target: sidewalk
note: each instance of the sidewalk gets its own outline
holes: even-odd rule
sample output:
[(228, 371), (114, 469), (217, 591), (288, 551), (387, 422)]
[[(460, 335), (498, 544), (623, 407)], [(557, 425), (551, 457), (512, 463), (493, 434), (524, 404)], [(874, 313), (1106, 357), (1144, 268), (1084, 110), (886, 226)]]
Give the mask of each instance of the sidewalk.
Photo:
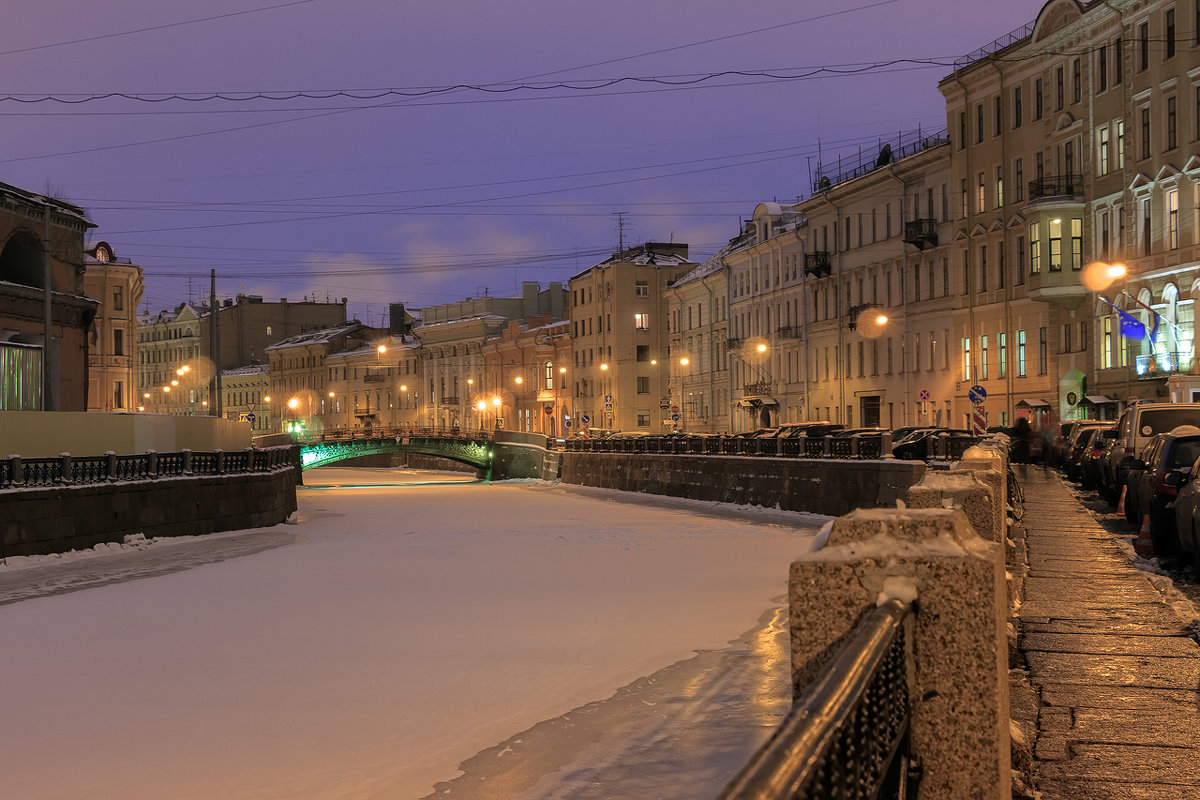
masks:
[(1106, 531), (1055, 474), (1039, 467), (1018, 465), (1014, 467), (1025, 494), (1024, 524), (1013, 529), (1017, 549), (1013, 579), (1024, 584), (1023, 603), (1019, 611), (1019, 659), (1027, 668), (1032, 697), (1013, 696), (1014, 718), (1031, 717), (1036, 723), (1032, 770), (1035, 786), (1044, 800), (1172, 800), (1200, 797), (1200, 648), (1183, 620), (1172, 609), (1148, 574), (1134, 567), (1128, 541)]

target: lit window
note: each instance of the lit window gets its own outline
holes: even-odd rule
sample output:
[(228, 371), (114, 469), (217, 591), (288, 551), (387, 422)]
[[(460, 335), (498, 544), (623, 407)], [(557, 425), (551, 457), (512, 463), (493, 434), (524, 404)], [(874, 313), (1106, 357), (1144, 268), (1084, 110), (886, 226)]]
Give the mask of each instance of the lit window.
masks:
[(635, 313), (635, 328), (639, 330), (649, 330), (649, 314), (643, 313)]

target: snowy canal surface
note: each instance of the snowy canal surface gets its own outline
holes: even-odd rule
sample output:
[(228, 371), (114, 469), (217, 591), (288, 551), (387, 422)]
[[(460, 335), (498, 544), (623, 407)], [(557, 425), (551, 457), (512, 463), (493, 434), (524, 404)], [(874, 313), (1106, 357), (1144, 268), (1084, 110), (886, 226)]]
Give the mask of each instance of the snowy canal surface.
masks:
[(789, 561), (809, 548), (820, 517), (528, 482), (475, 483), (450, 473), (325, 468), (306, 473), (297, 524), (213, 536), (154, 541), (57, 558), (12, 559), (0, 567), (0, 640), (3, 644), (0, 741), (5, 798), (239, 800), (467, 798), (712, 797), (766, 735), (789, 703), (784, 603)]

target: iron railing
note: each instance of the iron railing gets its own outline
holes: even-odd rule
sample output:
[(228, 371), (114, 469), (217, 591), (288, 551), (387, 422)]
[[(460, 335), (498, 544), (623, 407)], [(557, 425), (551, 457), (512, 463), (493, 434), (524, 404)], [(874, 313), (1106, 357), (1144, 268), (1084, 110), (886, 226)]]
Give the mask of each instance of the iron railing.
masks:
[(910, 713), (908, 677), (911, 658), (906, 645), (905, 626), (913, 608), (897, 599), (891, 599), (871, 610), (851, 633), (792, 708), (779, 728), (721, 794), (721, 800), (858, 800), (913, 797), (920, 773), (909, 750)]
[[(883, 434), (867, 432), (846, 436), (789, 437), (751, 436), (719, 434), (692, 434), (682, 432), (668, 435), (621, 435), (602, 438), (577, 437), (548, 440), (548, 448), (575, 452), (640, 453), (657, 454), (771, 456), (788, 458), (879, 459), (891, 454), (890, 442), (885, 446)], [(930, 454), (927, 460), (949, 456), (957, 458), (976, 438), (967, 443), (953, 442), (944, 449)]]
[(263, 449), (222, 452), (192, 452), (188, 451), (161, 453), (151, 451), (138, 455), (107, 454), (98, 456), (74, 456), (67, 454), (55, 457), (27, 458), (16, 456), (0, 459), (0, 489), (44, 487), (70, 485), (90, 485), (122, 481), (140, 481), (188, 475), (221, 475), (268, 471), (279, 468), (293, 466), (290, 447), (274, 447)]
[(864, 150), (861, 146), (854, 154), (838, 154), (835, 160), (817, 165), (812, 188), (814, 194), (825, 191), (839, 184), (861, 176), (901, 159), (920, 152), (947, 144), (949, 140), (947, 129), (930, 131), (919, 129), (898, 133), (894, 139), (881, 139)]
[(1076, 197), (1081, 195), (1084, 189), (1083, 176), (1079, 174), (1067, 175), (1046, 176), (1029, 182), (1029, 200), (1031, 201), (1043, 198), (1056, 197)]

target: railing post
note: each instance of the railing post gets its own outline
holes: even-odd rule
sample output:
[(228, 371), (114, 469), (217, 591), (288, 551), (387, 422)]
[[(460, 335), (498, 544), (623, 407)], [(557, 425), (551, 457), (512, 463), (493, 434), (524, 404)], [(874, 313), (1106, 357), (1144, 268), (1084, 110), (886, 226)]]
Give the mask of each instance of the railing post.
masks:
[(827, 434), (824, 438), (823, 458), (829, 458), (832, 454), (832, 449), (833, 437), (831, 434)]
[(68, 484), (72, 483), (72, 459), (69, 453), (64, 452), (59, 455), (60, 463), (59, 475), (56, 482), (62, 484)]
[(106, 467), (107, 471), (107, 480), (114, 483), (117, 479), (117, 457), (115, 452), (109, 449), (105, 454), (107, 461)]
[(806, 433), (801, 433), (797, 438), (797, 451), (796, 453), (797, 457), (803, 458), (807, 458), (807, 441), (808, 437)]
[(245, 450), (247, 456), (246, 461), (246, 472), (253, 472), (254, 470), (255, 451), (253, 447), (247, 447)]
[(215, 452), (215, 463), (214, 474), (220, 475), (224, 473), (224, 454), (223, 450), (217, 449)]
[(193, 460), (193, 455), (191, 449), (184, 448), (182, 451), (182, 471), (184, 475), (188, 475), (192, 474)]
[(854, 459), (858, 458), (859, 452), (861, 434), (853, 434), (850, 438), (850, 458)]
[(10, 481), (14, 487), (19, 487), (24, 485), (24, 477), (23, 472), (22, 457), (18, 455), (12, 455), (8, 456), (10, 475)]
[(151, 479), (156, 479), (157, 477), (158, 455), (156, 451), (151, 449), (146, 451), (147, 459), (147, 477)]

